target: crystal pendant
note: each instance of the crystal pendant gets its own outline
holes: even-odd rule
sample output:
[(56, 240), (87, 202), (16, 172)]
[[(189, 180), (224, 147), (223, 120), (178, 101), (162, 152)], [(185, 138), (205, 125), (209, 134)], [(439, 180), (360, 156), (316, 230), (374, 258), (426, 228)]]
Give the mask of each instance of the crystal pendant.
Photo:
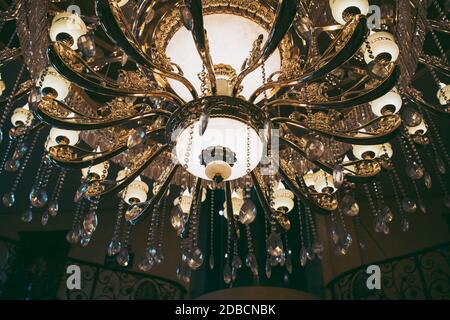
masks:
[(144, 128), (139, 128), (137, 129), (132, 129), (129, 135), (127, 142), (127, 146), (128, 148), (132, 148), (144, 142), (146, 137), (146, 133)]
[(0, 145), (3, 141), (3, 132), (4, 131), (0, 130)]
[(202, 113), (199, 120), (200, 122), (199, 131), (199, 135), (202, 136), (206, 130), (209, 122), (209, 114), (207, 110), (205, 108), (202, 112)]
[(85, 194), (88, 188), (88, 181), (86, 181), (82, 183), (81, 184), (77, 190), (74, 197), (74, 201), (75, 203), (79, 203), (85, 196)]
[(265, 267), (265, 273), (267, 278), (269, 279), (271, 278), (272, 270), (271, 260), (270, 257), (267, 257)]
[(418, 163), (414, 162), (408, 162), (406, 166), (406, 172), (408, 176), (409, 177), (414, 180), (422, 179), (424, 172), (423, 170)]
[(343, 246), (347, 248), (349, 248), (353, 242), (353, 239), (350, 233), (346, 233), (343, 239)]
[(210, 270), (213, 270), (215, 265), (214, 255), (213, 257), (212, 253), (209, 258), (209, 264)]
[(382, 230), (385, 235), (389, 235), (390, 231), (390, 230), (389, 226), (385, 223), (384, 225), (383, 223), (383, 230)]
[(425, 203), (420, 199), (418, 199), (417, 202), (418, 207), (420, 211), (424, 214), (426, 214), (427, 213), (427, 209)]
[(306, 264), (308, 259), (307, 256), (307, 252), (306, 248), (302, 246), (302, 248), (300, 250), (300, 264), (303, 268)]
[(76, 244), (79, 240), (80, 236), (80, 230), (79, 228), (75, 228), (70, 230), (69, 231), (66, 236), (66, 240), (70, 243), (72, 244)]
[(171, 223), (172, 227), (176, 230), (178, 235), (180, 235), (185, 225), (184, 214), (180, 206), (178, 205), (176, 206), (174, 206), (171, 211)]
[(286, 258), (285, 267), (286, 265), (286, 269), (290, 275), (293, 271), (293, 267), (291, 254), (288, 254)]
[(19, 169), (21, 164), (19, 160), (8, 160), (7, 162), (6, 160), (4, 167), (5, 171), (10, 172), (15, 172)]
[(337, 226), (334, 222), (331, 226), (330, 230), (330, 234), (332, 241), (336, 244), (339, 240), (339, 236)]
[(312, 245), (312, 249), (313, 253), (318, 254), (322, 254), (324, 251), (324, 247), (323, 243), (319, 240), (315, 240)]
[(305, 136), (306, 143), (305, 146), (305, 151), (304, 149), (307, 158), (311, 161), (316, 161), (320, 159), (320, 158), (323, 154), (325, 150), (324, 144), (312, 134)]
[(125, 267), (127, 267), (129, 263), (129, 255), (128, 248), (122, 248), (116, 258), (117, 263), (122, 266)]
[(229, 264), (225, 264), (223, 270), (223, 277), (224, 281), (226, 284), (230, 284), (232, 280), (232, 276), (231, 267), (230, 268)]
[(416, 212), (417, 208), (417, 205), (414, 200), (413, 200), (409, 198), (403, 198), (402, 203), (402, 208), (405, 212), (409, 213), (413, 213)]
[(307, 249), (306, 254), (307, 259), (311, 261), (314, 260), (315, 254), (313, 253), (309, 250), (308, 251)]
[(283, 252), (283, 243), (280, 234), (272, 231), (267, 240), (267, 251), (269, 255), (277, 257), (280, 256)]
[(446, 169), (445, 164), (444, 162), (440, 156), (436, 156), (435, 161), (437, 167), (440, 173), (444, 175), (446, 173)]
[(432, 180), (431, 175), (427, 172), (425, 170), (424, 175), (424, 183), (427, 188), (427, 189), (431, 189), (432, 185)]
[(15, 150), (12, 157), (12, 160), (19, 160), (25, 155), (28, 150), (28, 145), (24, 142), (23, 142), (19, 144)]
[(232, 281), (235, 282), (237, 278), (237, 269), (233, 267), (230, 269), (232, 270), (231, 275), (232, 273)]
[(193, 18), (191, 13), (189, 9), (185, 6), (180, 6), (180, 12), (181, 20), (183, 24), (187, 30), (192, 30), (193, 28)]
[(26, 209), (23, 213), (22, 211), (21, 217), (21, 220), (26, 223), (30, 223), (32, 220), (33, 216), (31, 208)]
[(144, 202), (140, 203), (134, 204), (128, 208), (124, 215), (124, 217), (126, 221), (131, 223), (135, 223), (138, 219), (143, 213), (146, 206), (147, 206), (147, 202)]
[(359, 213), (359, 206), (355, 199), (352, 195), (347, 194), (343, 196), (342, 201), (342, 207), (344, 214), (348, 215), (349, 216), (357, 216)]
[(242, 260), (239, 255), (234, 255), (232, 261), (233, 262), (231, 264), (233, 268), (240, 269), (242, 266)]
[(115, 255), (120, 252), (121, 248), (121, 243), (120, 241), (116, 239), (112, 239), (109, 243), (107, 249), (107, 253), (110, 257), (111, 256)]
[(334, 246), (334, 250), (335, 254), (340, 255), (346, 255), (348, 251), (347, 248), (346, 248), (340, 243), (339, 243)]
[(141, 271), (146, 272), (150, 270), (153, 266), (154, 265), (154, 261), (151, 259), (146, 258), (142, 258), (142, 259), (138, 264), (138, 269)]
[(258, 276), (258, 265), (256, 257), (254, 253), (253, 252), (249, 252), (246, 258), (246, 266), (250, 268), (254, 276)]
[(87, 247), (89, 244), (91, 240), (91, 237), (89, 235), (85, 235), (81, 238), (80, 243), (80, 245), (83, 247)]
[(188, 266), (184, 265), (183, 266), (181, 269), (181, 279), (187, 284), (191, 283), (190, 282), (191, 274), (191, 270)]
[(270, 254), (268, 258), (270, 261), (271, 266), (275, 267), (276, 266), (279, 264), (279, 260), (277, 259), (280, 257), (274, 256), (270, 256)]
[(39, 88), (36, 87), (31, 90), (29, 95), (28, 98), (28, 103), (30, 110), (34, 111), (37, 110), (38, 105), (41, 100), (42, 100), (42, 96)]
[(83, 228), (87, 235), (92, 235), (93, 233), (96, 229), (98, 225), (98, 219), (97, 215), (95, 211), (92, 210), (88, 212), (83, 221)]
[(52, 201), (49, 203), (48, 210), (49, 214), (53, 217), (55, 217), (58, 213), (59, 207), (58, 202), (54, 201)]
[(9, 192), (5, 194), (4, 194), (2, 198), (2, 202), (5, 207), (12, 207), (14, 205), (15, 201), (15, 194), (13, 192)]
[(202, 265), (204, 261), (204, 257), (202, 251), (198, 247), (191, 250), (186, 253), (184, 259), (189, 267), (193, 270), (197, 269)]
[(239, 220), (242, 224), (246, 225), (250, 224), (255, 220), (256, 216), (257, 210), (255, 205), (251, 199), (246, 199), (243, 204), (240, 210), (239, 215)]
[(446, 208), (450, 209), (450, 195), (446, 195), (444, 199), (444, 204)]
[(401, 228), (403, 232), (407, 232), (410, 228), (410, 224), (408, 219), (404, 218), (405, 219), (401, 219)]
[(333, 183), (334, 185), (337, 189), (340, 188), (344, 181), (344, 169), (342, 165), (335, 165), (333, 168), (333, 175), (332, 173), (333, 179)]
[(363, 249), (367, 248), (366, 247), (366, 243), (362, 240), (359, 240), (359, 244), (358, 242), (360, 248)]
[(32, 206), (36, 208), (41, 208), (46, 205), (46, 204), (48, 201), (48, 196), (45, 190), (33, 188), (31, 192), (30, 193), (29, 198)]
[(78, 48), (84, 57), (89, 58), (94, 57), (96, 53), (96, 48), (94, 36), (92, 33), (88, 33), (79, 37), (77, 42)]
[(278, 264), (282, 267), (284, 267), (284, 266), (286, 262), (286, 256), (284, 252), (283, 254), (278, 257), (276, 257), (277, 259)]
[(41, 217), (41, 224), (44, 226), (46, 226), (48, 222), (49, 218), (49, 214), (47, 210), (45, 211), (44, 212)]
[(384, 205), (381, 209), (381, 217), (387, 222), (392, 222), (393, 218), (393, 214), (391, 210), (388, 206)]

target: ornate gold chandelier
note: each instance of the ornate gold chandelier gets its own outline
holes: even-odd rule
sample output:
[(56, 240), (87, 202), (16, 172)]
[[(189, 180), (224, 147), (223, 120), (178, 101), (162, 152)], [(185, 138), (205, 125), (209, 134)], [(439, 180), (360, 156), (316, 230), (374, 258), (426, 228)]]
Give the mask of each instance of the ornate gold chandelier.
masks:
[[(189, 282), (191, 271), (203, 265), (205, 254), (198, 244), (202, 203), (208, 198), (211, 205), (211, 231), (217, 211), (214, 199), (217, 190), (225, 190), (225, 203), (220, 213), (228, 222), (226, 262), (223, 270), (225, 283), (233, 281), (242, 262), (236, 248), (238, 241), (248, 240), (246, 264), (257, 277), (258, 265), (253, 248), (250, 226), (257, 214), (265, 216), (267, 252), (266, 276), (274, 265), (284, 265), (292, 271), (291, 250), (287, 249), (285, 234), (291, 230), (292, 210), (298, 210), (301, 229), (300, 264), (323, 255), (323, 246), (315, 231), (315, 214), (329, 215), (334, 223), (330, 235), (338, 253), (345, 254), (353, 242), (345, 226), (344, 216), (357, 217), (360, 211), (354, 192), (362, 189), (374, 215), (376, 231), (388, 234), (394, 211), (398, 212), (404, 230), (409, 230), (408, 213), (427, 210), (417, 191), (416, 201), (407, 196), (392, 157), (397, 151), (405, 157), (407, 175), (415, 186), (421, 180), (431, 189), (431, 178), (417, 150), (418, 146), (430, 148), (436, 157), (432, 168), (445, 175), (445, 165), (439, 153), (449, 159), (431, 115), (449, 116), (450, 86), (441, 85), (437, 94), (438, 101), (428, 102), (410, 83), (421, 58), (440, 85), (438, 73), (448, 74), (448, 67), (443, 59), (433, 59), (419, 52), (404, 53), (409, 41), (435, 30), (425, 19), (413, 35), (400, 12), (411, 12), (402, 1), (375, 1), (389, 15), (379, 16), (378, 26), (370, 26), (377, 15), (365, 16), (371, 11), (367, 0), (300, 1), (294, 0), (231, 0), (139, 1), (95, 0), (96, 16), (85, 16), (75, 12), (55, 12), (47, 32), (51, 40), (45, 52), (39, 51), (39, 39), (21, 42), (21, 48), (2, 50), (1, 62), (5, 65), (22, 54), (32, 79), (19, 86), (20, 76), (5, 103), (3, 116), (11, 118), (10, 142), (5, 152), (1, 170), (22, 174), (38, 136), (50, 126), (43, 159), (30, 195), (31, 206), (21, 217), (29, 223), (36, 208), (47, 208), (42, 215), (43, 224), (58, 212), (58, 198), (68, 169), (82, 170), (81, 184), (75, 196), (77, 209), (67, 241), (87, 246), (98, 224), (97, 205), (107, 195), (119, 195), (120, 201), (113, 238), (107, 250), (122, 265), (129, 264), (127, 247), (132, 226), (150, 219), (149, 245), (139, 267), (144, 272), (163, 260), (156, 232), (163, 222), (168, 198), (175, 198), (169, 218), (181, 240), (180, 277)], [(18, 33), (28, 28), (20, 20), (30, 0), (18, 1), (0, 17), (3, 23), (16, 18), (18, 35), (24, 39), (32, 36)], [(388, 176), (395, 188), (396, 209), (391, 209), (385, 204), (380, 178), (382, 174)], [(96, 38), (103, 30), (115, 46), (110, 56), (98, 56)], [(53, 165), (62, 168), (51, 197), (45, 192)], [(5, 207), (14, 206), (17, 183), (2, 198)], [(9, 113), (15, 102), (28, 93), (28, 104)], [(437, 175), (444, 192), (446, 208), (450, 206), (445, 180)], [(180, 196), (168, 195), (170, 185), (179, 186)], [(258, 212), (251, 194), (253, 190), (263, 211)], [(210, 251), (209, 266), (214, 268), (214, 254)], [(448, 20), (437, 26), (448, 31)], [(121, 168), (111, 179), (113, 165)]]

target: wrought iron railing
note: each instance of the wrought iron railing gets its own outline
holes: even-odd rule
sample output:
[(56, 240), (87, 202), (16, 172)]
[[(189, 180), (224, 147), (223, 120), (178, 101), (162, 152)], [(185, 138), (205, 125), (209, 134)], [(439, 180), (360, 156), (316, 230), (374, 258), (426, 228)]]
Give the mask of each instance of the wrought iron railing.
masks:
[(367, 285), (367, 280), (370, 275), (366, 272), (369, 265), (362, 266), (344, 273), (340, 275), (327, 285), (331, 292), (333, 299), (379, 299), (390, 300), (409, 299), (413, 300), (418, 299), (429, 299), (446, 300), (450, 299), (450, 242), (407, 255), (370, 264), (379, 266), (381, 271), (381, 289), (369, 289)]
[[(58, 299), (63, 300), (179, 300), (185, 297), (186, 291), (184, 287), (173, 281), (157, 276), (108, 267), (75, 259), (67, 258), (65, 266), (74, 265), (81, 267), (81, 289), (70, 290), (67, 286), (67, 277), (66, 272), (59, 282), (59, 288), (54, 296)], [(12, 275), (18, 247), (16, 242), (0, 237), (0, 297), (4, 296), (10, 274)]]

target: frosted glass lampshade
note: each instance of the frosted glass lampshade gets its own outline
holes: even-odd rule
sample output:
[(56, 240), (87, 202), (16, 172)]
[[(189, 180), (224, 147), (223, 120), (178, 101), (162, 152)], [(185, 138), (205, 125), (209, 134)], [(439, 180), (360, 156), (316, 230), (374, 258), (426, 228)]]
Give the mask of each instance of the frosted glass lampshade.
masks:
[(447, 102), (450, 101), (450, 85), (444, 85), (437, 93), (437, 98), (438, 98), (441, 105), (445, 105), (449, 103)]
[[(139, 175), (135, 180), (128, 185), (122, 194), (122, 197), (126, 203), (130, 204), (144, 202), (147, 200), (147, 196), (149, 189), (148, 185), (140, 179)], [(116, 179), (118, 181), (124, 179), (128, 175), (129, 171), (128, 169), (124, 169), (119, 171)]]
[(381, 116), (390, 113), (397, 113), (400, 111), (402, 104), (402, 99), (396, 88), (394, 88), (383, 96), (375, 100), (370, 103), (372, 112), (377, 116)]
[(422, 122), (418, 125), (413, 127), (407, 127), (408, 129), (408, 133), (411, 135), (421, 134), (421, 135), (425, 134), (428, 130), (428, 128), (426, 124), (422, 118)]
[(109, 164), (108, 162), (103, 162), (101, 163), (93, 166), (89, 169), (89, 167), (81, 169), (82, 175), (85, 179), (87, 177), (88, 173), (89, 172), (89, 174), (95, 174), (102, 178), (103, 174), (103, 171), (106, 170), (105, 174), (105, 178), (108, 174)]
[(58, 144), (50, 138), (50, 136), (47, 137), (47, 138), (44, 146), (46, 151), (49, 151), (51, 147), (57, 146)]
[[(231, 196), (232, 202), (233, 214), (234, 216), (238, 216), (240, 212), (240, 210), (244, 202), (243, 197), (243, 195), (241, 191), (233, 191), (232, 195)], [(226, 200), (223, 205), (224, 205), (223, 215), (227, 220), (228, 218), (227, 211), (227, 207)]]
[(361, 160), (362, 159), (370, 158), (371, 159), (376, 158), (380, 153), (381, 149), (381, 145), (353, 145), (353, 153), (356, 158)]
[(85, 24), (81, 18), (76, 14), (71, 13), (66, 11), (59, 13), (53, 18), (51, 26), (49, 31), (50, 37), (52, 41), (56, 41), (60, 40), (67, 41), (67, 44), (74, 50), (78, 50), (78, 38), (83, 35), (87, 33), (87, 28)]
[(273, 195), (274, 207), (277, 210), (281, 210), (285, 212), (286, 213), (290, 212), (293, 208), (294, 206), (294, 195), (291, 191), (286, 189), (283, 183), (280, 180), (277, 187), (274, 191)]
[(359, 13), (365, 15), (369, 12), (369, 4), (368, 0), (330, 0), (329, 3), (333, 17), (339, 24), (344, 25), (346, 24), (344, 17), (346, 13)]
[(44, 94), (51, 94), (55, 95), (55, 99), (62, 101), (66, 98), (69, 92), (70, 82), (63, 78), (53, 67), (49, 67), (47, 72), (42, 83), (41, 90)]
[(314, 172), (311, 169), (307, 174), (303, 176), (304, 181), (307, 187), (313, 186), (315, 182), (316, 177)]
[(12, 125), (16, 127), (21, 125), (30, 126), (32, 122), (33, 118), (33, 114), (29, 109), (28, 104), (25, 104), (23, 107), (15, 109), (11, 117), (11, 121)]
[(316, 178), (313, 186), (316, 191), (320, 193), (325, 192), (333, 193), (336, 189), (333, 183), (333, 177), (329, 174), (322, 170), (319, 170), (315, 175)]
[(368, 48), (366, 44), (364, 46), (364, 59), (367, 64), (371, 62), (378, 56), (382, 55), (388, 57), (391, 62), (395, 62), (399, 55), (399, 48), (395, 41), (394, 35), (384, 31), (380, 32), (376, 32), (371, 34), (367, 39), (374, 58), (371, 58)]
[(186, 189), (183, 193), (180, 200), (180, 197), (176, 197), (174, 201), (174, 206), (180, 205), (180, 206), (182, 210), (185, 214), (189, 213), (190, 209), (193, 199), (192, 195), (187, 187)]
[(72, 145), (72, 146), (78, 143), (79, 139), (79, 131), (75, 131), (56, 128), (52, 128), (50, 131), (49, 136), (52, 142), (56, 144), (63, 144)]
[(1, 73), (0, 75), (0, 96), (1, 96), (6, 88), (6, 86), (4, 82), (1, 78)]

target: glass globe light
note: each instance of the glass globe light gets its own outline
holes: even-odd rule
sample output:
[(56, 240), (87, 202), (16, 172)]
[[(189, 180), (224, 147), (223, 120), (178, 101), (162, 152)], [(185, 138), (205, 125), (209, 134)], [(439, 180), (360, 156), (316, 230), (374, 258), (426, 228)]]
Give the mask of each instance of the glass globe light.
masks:
[(78, 38), (83, 35), (87, 33), (87, 28), (85, 24), (81, 18), (76, 14), (67, 11), (56, 14), (52, 21), (52, 23), (49, 31), (50, 39), (53, 41), (63, 41), (74, 50), (78, 50)]
[(381, 145), (353, 145), (352, 149), (353, 153), (356, 158), (361, 160), (364, 159), (373, 159), (379, 156), (381, 149)]
[(394, 114), (399, 112), (402, 106), (402, 99), (396, 88), (394, 88), (383, 96), (371, 102), (370, 103), (371, 109), (374, 114), (379, 117), (388, 114)]
[(399, 48), (395, 41), (394, 36), (388, 32), (382, 31), (373, 33), (367, 38), (367, 42), (368, 42), (370, 46), (370, 50), (372, 51), (373, 58), (370, 57), (370, 55), (367, 44), (364, 45), (364, 58), (366, 63), (368, 64), (373, 61), (377, 58), (384, 57), (389, 61), (394, 62), (398, 59), (399, 53)]
[[(108, 175), (109, 163), (110, 162), (106, 161), (95, 165), (81, 169), (82, 176), (85, 178), (89, 175), (94, 175), (98, 177), (99, 180), (103, 175), (107, 176)], [(98, 147), (97, 146), (96, 152), (100, 152), (100, 148)], [(105, 173), (102, 171), (106, 170), (106, 172)]]
[(33, 114), (29, 109), (28, 104), (25, 104), (23, 107), (15, 109), (11, 117), (11, 122), (13, 126), (17, 127), (22, 125), (29, 126), (31, 125), (33, 118)]
[(313, 186), (316, 191), (320, 193), (333, 193), (336, 189), (333, 182), (333, 176), (329, 174), (322, 170), (320, 170), (315, 174), (316, 178)]
[(421, 135), (425, 134), (428, 130), (428, 128), (424, 120), (422, 119), (421, 123), (419, 125), (412, 127), (408, 127), (407, 125), (408, 133), (411, 135)]
[(450, 100), (450, 85), (448, 85), (440, 84), (442, 85), (440, 89), (438, 90), (437, 94), (437, 98), (438, 98), (441, 105), (447, 105)]
[(68, 95), (70, 86), (70, 82), (63, 78), (53, 67), (49, 67), (45, 76), (42, 82), (41, 91), (43, 95), (52, 95), (56, 99), (61, 101), (65, 99)]
[[(147, 200), (147, 196), (149, 189), (148, 185), (140, 179), (139, 175), (135, 180), (128, 185), (122, 195), (123, 200), (127, 203), (130, 204), (145, 202)], [(117, 181), (124, 179), (129, 171), (128, 169), (124, 169), (120, 171), (119, 170), (116, 180)]]
[(346, 24), (346, 17), (353, 14), (361, 14), (366, 15), (369, 10), (369, 0), (330, 0), (329, 3), (333, 17), (339, 24), (344, 25)]
[(274, 206), (273, 206), (275, 210), (283, 211), (283, 212), (287, 213), (289, 212), (293, 209), (294, 205), (294, 195), (291, 191), (286, 189), (283, 183), (280, 181), (278, 184), (277, 188), (274, 189), (273, 198)]

